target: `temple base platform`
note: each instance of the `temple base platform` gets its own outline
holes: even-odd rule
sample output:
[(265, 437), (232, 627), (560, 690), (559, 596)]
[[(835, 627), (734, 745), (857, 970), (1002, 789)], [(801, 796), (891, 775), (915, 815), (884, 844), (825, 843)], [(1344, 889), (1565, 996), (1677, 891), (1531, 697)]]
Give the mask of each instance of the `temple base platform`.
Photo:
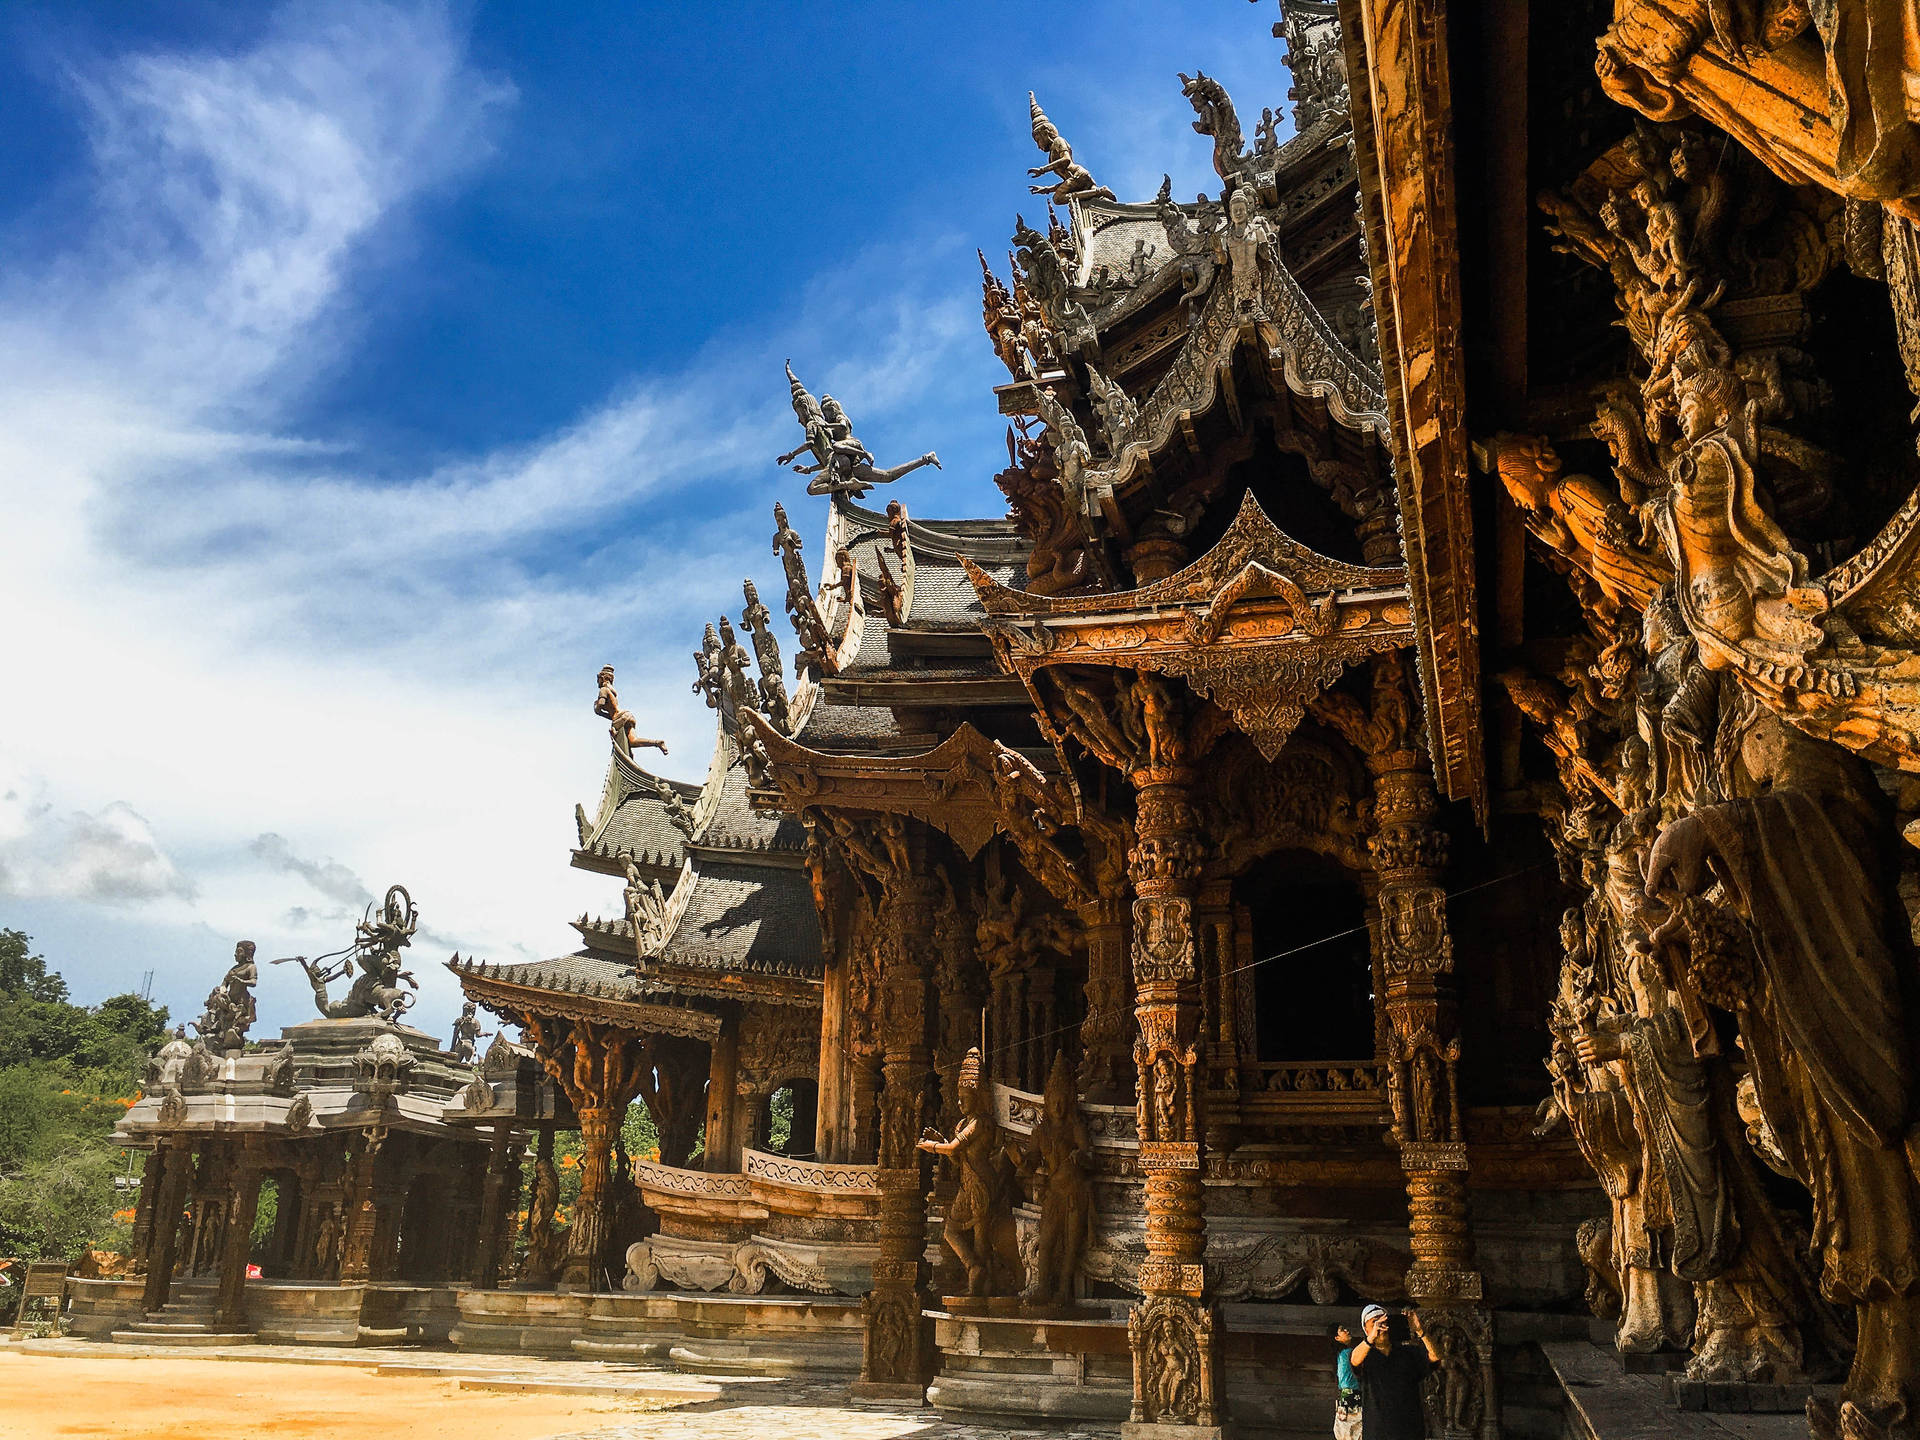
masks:
[(669, 1363), (682, 1370), (711, 1374), (792, 1375), (853, 1375), (859, 1372), (863, 1326), (859, 1299), (850, 1297), (773, 1295), (749, 1296), (664, 1291), (555, 1294), (547, 1291), (463, 1290), (458, 1292), (459, 1322), (451, 1338), (460, 1349), (497, 1353), (535, 1353), (637, 1363)]

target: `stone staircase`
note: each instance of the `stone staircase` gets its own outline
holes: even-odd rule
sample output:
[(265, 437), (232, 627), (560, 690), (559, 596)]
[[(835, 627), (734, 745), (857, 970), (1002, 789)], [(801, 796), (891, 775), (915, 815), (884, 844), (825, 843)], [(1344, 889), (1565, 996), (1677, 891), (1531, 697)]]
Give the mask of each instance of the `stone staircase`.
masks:
[(256, 1337), (249, 1331), (232, 1332), (219, 1330), (217, 1315), (217, 1290), (213, 1287), (187, 1287), (175, 1284), (168, 1304), (127, 1328), (111, 1332), (115, 1343), (193, 1347), (208, 1347), (255, 1343)]

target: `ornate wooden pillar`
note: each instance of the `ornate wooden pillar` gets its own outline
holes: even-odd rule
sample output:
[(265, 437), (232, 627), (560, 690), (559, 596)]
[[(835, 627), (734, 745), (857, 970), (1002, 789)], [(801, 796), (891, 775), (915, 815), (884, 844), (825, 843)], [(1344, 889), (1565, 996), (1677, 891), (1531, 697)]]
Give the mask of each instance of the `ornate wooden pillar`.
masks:
[(564, 1291), (593, 1290), (607, 1266), (612, 1200), (612, 1153), (614, 1137), (625, 1108), (637, 1094), (647, 1066), (647, 1051), (634, 1033), (600, 1022), (528, 1015), (524, 1027), (544, 1068), (565, 1092), (574, 1109), (581, 1131), (581, 1190), (575, 1205), (558, 1289)]
[(1211, 1149), (1232, 1149), (1240, 1119), (1240, 1079), (1237, 1049), (1238, 1012), (1235, 969), (1234, 920), (1230, 880), (1209, 880), (1197, 897), (1196, 924), (1197, 963), (1200, 975), (1206, 1108), (1206, 1145)]
[(236, 1334), (246, 1329), (246, 1283), (252, 1232), (263, 1178), (263, 1156), (255, 1143), (245, 1142), (237, 1156), (232, 1182), (232, 1203), (228, 1213), (221, 1252), (217, 1308), (218, 1324), (223, 1331)]
[[(1129, 865), (1134, 892), (1132, 962), (1139, 1038), (1135, 1046), (1141, 1167), (1145, 1176), (1147, 1257), (1139, 1268), (1143, 1299), (1128, 1318), (1133, 1362), (1133, 1400), (1126, 1434), (1164, 1434), (1164, 1427), (1178, 1427), (1183, 1435), (1221, 1434), (1215, 1314), (1206, 1300), (1202, 1177), (1206, 1075), (1195, 907), (1204, 848), (1192, 795), (1193, 771), (1184, 765), (1150, 764), (1131, 773), (1137, 797), (1136, 838)], [(1155, 756), (1179, 752), (1178, 743), (1154, 744)], [(1161, 709), (1160, 722), (1177, 726), (1178, 718)]]
[(864, 1298), (865, 1330), (861, 1375), (853, 1390), (856, 1397), (923, 1402), (933, 1360), (929, 1328), (921, 1315), (927, 1233), (926, 1178), (917, 1144), (923, 1130), (931, 1057), (928, 1041), (928, 975), (934, 950), (935, 885), (926, 862), (926, 835), (895, 814), (873, 821), (863, 855), (883, 884), (880, 979), (882, 1068), (878, 1169), (879, 1253), (872, 1266), (872, 1286)]
[(363, 1131), (359, 1153), (353, 1161), (346, 1191), (345, 1206), (346, 1241), (339, 1276), (341, 1283), (364, 1282), (373, 1278), (379, 1210), (375, 1179), (380, 1153), (388, 1137), (383, 1126)]
[(1462, 1104), (1457, 1082), (1460, 1047), (1453, 956), (1441, 879), (1447, 856), (1447, 836), (1437, 828), (1438, 803), (1427, 757), (1418, 745), (1414, 701), (1402, 655), (1393, 651), (1374, 660), (1371, 709), (1346, 695), (1328, 695), (1315, 705), (1315, 713), (1362, 749), (1374, 779), (1373, 906), (1369, 921), (1376, 993), (1376, 1026), (1387, 1076), (1391, 1132), (1406, 1179), (1413, 1264), (1406, 1277), (1408, 1296), (1426, 1313), (1428, 1330), (1444, 1353), (1474, 1355), (1481, 1393), (1482, 1435), (1492, 1440), (1499, 1434), (1492, 1354), (1492, 1331), (1468, 1221), (1468, 1167)]
[(821, 1036), (818, 1067), (818, 1098), (816, 1148), (823, 1163), (848, 1163), (851, 1151), (850, 1142), (851, 1129), (848, 1102), (849, 1080), (845, 1008), (847, 973), (852, 960), (843, 955), (829, 955), (823, 979)]
[(164, 1147), (157, 1190), (153, 1203), (150, 1244), (143, 1307), (147, 1313), (159, 1311), (168, 1303), (172, 1278), (179, 1256), (180, 1219), (192, 1178), (193, 1159), (191, 1150), (182, 1138), (160, 1142)]

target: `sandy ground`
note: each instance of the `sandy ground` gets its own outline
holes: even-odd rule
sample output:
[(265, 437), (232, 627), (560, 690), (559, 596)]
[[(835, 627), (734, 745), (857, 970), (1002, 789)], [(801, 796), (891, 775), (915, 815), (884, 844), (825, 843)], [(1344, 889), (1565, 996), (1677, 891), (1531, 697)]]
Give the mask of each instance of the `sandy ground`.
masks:
[(361, 1368), (165, 1357), (79, 1358), (0, 1351), (0, 1436), (7, 1440), (95, 1440), (226, 1440), (230, 1437), (270, 1436), (286, 1440), (527, 1440), (614, 1425), (651, 1407), (587, 1396), (519, 1395), (461, 1391), (455, 1378), (378, 1375)]

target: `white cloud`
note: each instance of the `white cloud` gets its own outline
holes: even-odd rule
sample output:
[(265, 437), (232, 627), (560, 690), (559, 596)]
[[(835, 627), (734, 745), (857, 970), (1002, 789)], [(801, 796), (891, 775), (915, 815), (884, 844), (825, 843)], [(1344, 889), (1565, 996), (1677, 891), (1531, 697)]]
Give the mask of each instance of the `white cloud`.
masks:
[[(80, 994), (124, 988), (143, 961), (195, 968), (159, 977), (160, 998), (189, 1004), (225, 962), (213, 936), (257, 939), (267, 955), (344, 945), (365, 896), (405, 882), (422, 910), (414, 954), (428, 1022), (454, 998), (433, 946), (506, 960), (536, 958), (576, 944), (566, 918), (618, 904), (606, 884), (567, 869), (572, 803), (597, 795), (607, 741), (589, 709), (598, 665), (618, 665), (624, 702), (669, 741), (683, 774), (703, 773), (712, 721), (688, 685), (701, 620), (740, 607), (739, 576), (756, 573), (770, 595), (771, 499), (798, 489), (770, 460), (792, 441), (780, 358), (812, 356), (876, 450), (946, 448), (902, 412), (961, 383), (960, 347), (980, 352), (965, 252), (931, 281), (929, 247), (859, 256), (762, 333), (715, 343), (674, 373), (636, 378), (558, 432), (491, 454), (452, 458), (410, 476), (310, 442), (284, 424), (312, 377), (352, 353), (355, 281), (423, 193), (483, 159), (505, 83), (475, 71), (443, 9), (358, 6), (285, 10), (262, 44), (241, 56), (146, 55), (73, 71), (94, 156), (92, 221), (81, 243), (53, 258), (27, 256), (22, 236), (0, 237), (1, 351), (0, 458), (0, 666), (13, 697), (0, 732), (0, 769), (24, 800), (0, 837), (1, 882), (45, 928), (60, 902), (146, 904), (159, 950), (141, 956), (75, 909), (69, 932), (112, 938), (81, 956)], [(261, 985), (267, 1024), (301, 1018), (300, 986), (276, 970)], [(990, 441), (998, 432), (984, 385), (974, 397)], [(700, 484), (701, 506), (669, 503)]]
[(94, 812), (57, 809), (24, 782), (0, 785), (0, 895), (51, 898), (121, 906), (168, 900), (191, 901), (194, 886), (161, 847), (146, 819), (129, 805), (115, 801)]

